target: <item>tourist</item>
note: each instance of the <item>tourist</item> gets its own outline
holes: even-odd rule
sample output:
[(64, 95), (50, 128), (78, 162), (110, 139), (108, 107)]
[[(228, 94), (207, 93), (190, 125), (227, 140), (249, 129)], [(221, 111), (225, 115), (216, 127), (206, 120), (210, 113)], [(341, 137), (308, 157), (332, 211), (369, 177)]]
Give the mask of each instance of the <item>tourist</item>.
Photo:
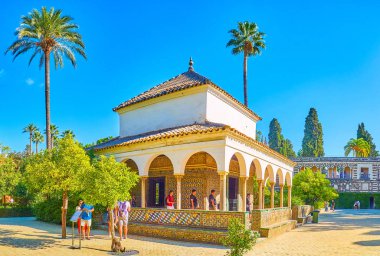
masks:
[(196, 195), (196, 191), (197, 190), (193, 189), (191, 194), (190, 197), (190, 207), (191, 209), (195, 209), (198, 208), (198, 201)]
[(215, 190), (213, 189), (212, 188), (211, 193), (209, 196), (209, 210), (217, 210), (217, 207), (215, 195)]
[(358, 199), (357, 204), (358, 211), (360, 208), (360, 201)]
[(166, 201), (167, 209), (174, 209), (174, 193), (172, 189), (171, 191), (170, 189), (169, 194), (166, 198)]
[[(94, 212), (94, 208), (92, 205), (86, 204), (83, 201), (82, 204), (80, 207), (80, 208), (82, 211), (81, 218), (81, 222), (82, 236), (82, 240), (86, 237), (87, 240), (90, 240), (90, 233), (92, 218), (92, 212)], [(86, 225), (88, 227), (85, 229)]]
[(137, 207), (137, 204), (136, 195), (133, 194), (132, 196), (131, 205), (133, 207)]
[(131, 206), (129, 201), (126, 200), (122, 202), (118, 202), (117, 209), (117, 219), (119, 223), (119, 234), (120, 240), (123, 240), (123, 230), (124, 232), (124, 239), (128, 238), (127, 237), (128, 229), (128, 223), (129, 213), (131, 210)]
[(246, 200), (246, 210), (247, 212), (251, 212), (251, 208), (252, 204), (251, 199), (251, 194), (249, 193), (247, 193)]
[(336, 201), (332, 200), (331, 205), (331, 209), (334, 213), (335, 209), (335, 202)]
[(325, 212), (328, 212), (328, 205), (329, 205), (328, 201), (325, 201)]
[[(81, 232), (81, 217), (80, 215), (77, 221), (78, 233), (79, 235)], [(81, 207), (83, 203), (83, 200), (79, 200), (75, 210), (77, 211), (81, 211)], [(85, 231), (87, 230), (87, 226), (85, 226)]]

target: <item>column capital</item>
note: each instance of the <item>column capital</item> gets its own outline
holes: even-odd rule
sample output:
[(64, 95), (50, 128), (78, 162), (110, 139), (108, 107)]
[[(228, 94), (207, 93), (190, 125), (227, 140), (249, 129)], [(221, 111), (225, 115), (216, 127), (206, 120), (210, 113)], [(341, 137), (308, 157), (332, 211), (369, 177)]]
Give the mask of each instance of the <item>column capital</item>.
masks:
[(292, 185), (287, 185), (288, 188), (292, 188)]
[(180, 179), (184, 177), (184, 174), (174, 174), (174, 175), (176, 179)]
[(229, 172), (225, 171), (217, 171), (218, 175), (223, 176), (228, 175)]
[(270, 186), (273, 186), (277, 183), (274, 182), (269, 182)]
[(143, 175), (145, 176), (140, 176), (141, 180), (145, 180), (150, 176), (147, 176)]
[(282, 188), (284, 187), (284, 184), (279, 184), (279, 187)]

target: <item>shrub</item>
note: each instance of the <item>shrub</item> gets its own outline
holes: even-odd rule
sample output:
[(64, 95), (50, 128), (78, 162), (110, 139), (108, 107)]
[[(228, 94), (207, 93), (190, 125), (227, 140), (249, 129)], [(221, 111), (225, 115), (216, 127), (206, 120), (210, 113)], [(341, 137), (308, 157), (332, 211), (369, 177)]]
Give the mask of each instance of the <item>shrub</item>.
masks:
[(29, 217), (33, 216), (33, 213), (31, 208), (29, 207), (9, 207), (5, 208), (0, 208), (0, 217)]
[(231, 220), (228, 226), (228, 233), (226, 237), (222, 239), (222, 243), (230, 249), (226, 254), (228, 256), (242, 256), (250, 250), (251, 250), (256, 241), (260, 234), (249, 229), (246, 229), (244, 225), (237, 219), (231, 219)]
[[(52, 198), (38, 202), (34, 204), (33, 211), (37, 219), (41, 221), (58, 224), (61, 224), (61, 215), (62, 199), (58, 198)], [(105, 208), (96, 204), (95, 208), (95, 212), (93, 214), (93, 228), (101, 224), (101, 215), (105, 212)], [(67, 213), (66, 220), (67, 225), (71, 225), (70, 219), (75, 210), (79, 197), (75, 197), (69, 201)]]

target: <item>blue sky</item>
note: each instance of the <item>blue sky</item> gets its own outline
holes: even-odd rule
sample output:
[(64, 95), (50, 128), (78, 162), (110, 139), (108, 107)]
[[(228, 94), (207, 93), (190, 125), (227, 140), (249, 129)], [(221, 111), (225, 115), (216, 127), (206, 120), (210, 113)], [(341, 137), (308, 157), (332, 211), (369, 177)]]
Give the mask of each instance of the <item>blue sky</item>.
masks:
[[(139, 93), (186, 70), (189, 57), (193, 57), (196, 71), (204, 75), (242, 101), (242, 56), (233, 56), (225, 46), (229, 38), (227, 31), (235, 27), (237, 22), (247, 20), (256, 22), (266, 34), (267, 48), (260, 57), (250, 58), (248, 66), (249, 95), (250, 107), (264, 119), (257, 126), (267, 135), (269, 122), (274, 116), (280, 121), (284, 135), (292, 141), (296, 150), (300, 149), (303, 135), (304, 121), (310, 107), (316, 107), (323, 126), (325, 151), (328, 156), (343, 156), (343, 146), (351, 137), (355, 137), (358, 123), (363, 121), (380, 148), (380, 28), (380, 1), (232, 1), (162, 1), (37, 1), (25, 0), (21, 1), (4, 3), (0, 9), (0, 52), (6, 49), (14, 40), (14, 32), (20, 21), (20, 17), (33, 9), (43, 6), (59, 8), (74, 18), (85, 41), (88, 60), (79, 60), (77, 70), (67, 62), (64, 69), (53, 70), (51, 78), (52, 122), (62, 130), (73, 129), (80, 141), (88, 143), (102, 137), (118, 134), (118, 118), (111, 108)], [(0, 55), (0, 142), (16, 150), (23, 150), (28, 142), (28, 136), (20, 131), (29, 123), (34, 123), (44, 130), (44, 104), (43, 71), (38, 69), (37, 61), (28, 68), (28, 55), (11, 62), (13, 57)]]

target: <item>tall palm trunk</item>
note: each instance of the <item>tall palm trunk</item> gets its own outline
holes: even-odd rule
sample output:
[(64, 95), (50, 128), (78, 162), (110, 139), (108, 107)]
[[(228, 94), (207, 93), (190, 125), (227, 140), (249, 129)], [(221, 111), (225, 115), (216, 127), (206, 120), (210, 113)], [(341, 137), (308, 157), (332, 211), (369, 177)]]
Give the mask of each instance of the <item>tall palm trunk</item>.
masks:
[(38, 151), (38, 142), (35, 143), (36, 149), (35, 147), (36, 153), (37, 155)]
[(244, 88), (244, 105), (248, 107), (248, 103), (247, 88), (248, 84), (247, 86), (247, 61), (248, 57), (246, 52), (244, 52), (244, 57), (243, 68), (243, 72)]
[(51, 140), (50, 121), (50, 52), (48, 51), (46, 52), (45, 53), (45, 99), (46, 119), (46, 147), (49, 151), (51, 148)]
[(66, 219), (68, 204), (68, 195), (67, 191), (64, 191), (63, 194), (62, 201), (63, 199), (62, 212), (61, 216), (62, 228), (62, 239), (65, 239), (66, 237)]
[(33, 135), (31, 131), (30, 133), (30, 137), (29, 140), (30, 138), (30, 143), (29, 154), (32, 155), (32, 135)]

